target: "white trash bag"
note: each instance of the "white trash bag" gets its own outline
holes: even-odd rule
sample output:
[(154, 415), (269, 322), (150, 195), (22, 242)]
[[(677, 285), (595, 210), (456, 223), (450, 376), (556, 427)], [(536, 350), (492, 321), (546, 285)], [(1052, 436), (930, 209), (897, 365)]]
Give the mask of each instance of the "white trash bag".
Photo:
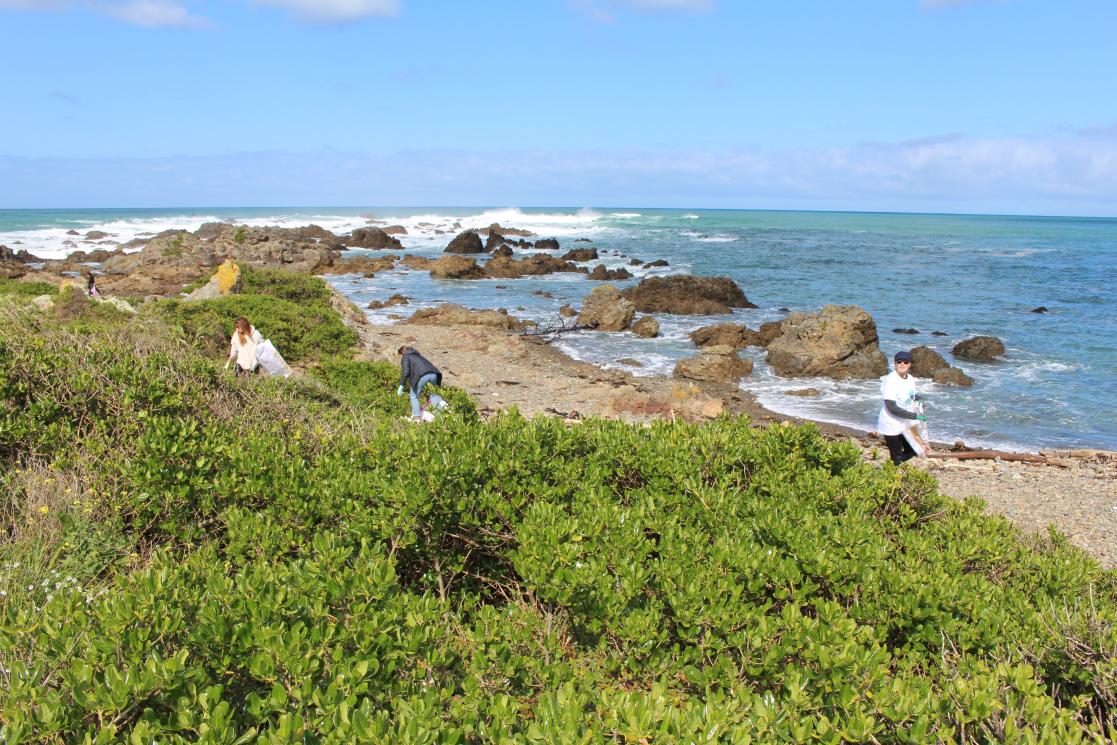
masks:
[[(917, 420), (904, 430), (902, 434), (920, 458), (927, 458), (931, 450), (930, 441), (926, 421), (921, 420)], [(922, 403), (917, 403), (916, 410), (921, 416), (923, 413), (923, 407)]]
[(257, 360), (266, 374), (270, 376), (279, 376), (286, 377), (290, 376), (291, 372), (290, 368), (274, 346), (270, 340), (266, 339), (257, 346), (256, 353)]

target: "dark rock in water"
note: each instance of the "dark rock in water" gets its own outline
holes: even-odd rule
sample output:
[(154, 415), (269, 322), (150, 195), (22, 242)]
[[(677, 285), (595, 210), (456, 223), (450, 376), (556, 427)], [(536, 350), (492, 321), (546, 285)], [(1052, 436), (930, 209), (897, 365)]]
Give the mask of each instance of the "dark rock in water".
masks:
[(643, 262), (642, 263), (639, 259), (633, 258), (629, 261), (629, 266), (641, 266)]
[(917, 378), (931, 378), (936, 370), (943, 369), (950, 367), (949, 363), (937, 352), (926, 346), (920, 346), (910, 350), (912, 364), (909, 372)]
[(776, 308), (778, 312), (791, 313), (790, 308), (786, 307), (785, 307)]
[(735, 349), (729, 346), (715, 346), (705, 348), (695, 357), (682, 359), (676, 365), (673, 372), (674, 377), (708, 382), (733, 384), (753, 371), (753, 361), (739, 358)]
[(861, 307), (828, 305), (816, 313), (793, 313), (780, 323), (781, 335), (768, 345), (767, 361), (778, 375), (791, 377), (804, 376), (821, 376), (836, 379), (877, 379), (888, 371), (886, 359), (878, 345), (878, 336), (874, 319)]
[(560, 257), (562, 260), (578, 262), (585, 262), (599, 259), (597, 249), (593, 247), (588, 248), (579, 248), (568, 251)]
[(86, 233), (83, 240), (88, 241), (92, 241), (101, 240), (109, 237), (109, 234), (103, 231), (94, 230)]
[(346, 246), (373, 249), (402, 249), (402, 245), (399, 240), (389, 235), (383, 229), (372, 227), (374, 228), (359, 228), (352, 231), (348, 239), (343, 239), (342, 241)]
[(429, 271), (431, 278), (454, 279), (478, 279), (485, 277), (485, 270), (477, 264), (475, 260), (462, 256), (452, 255), (439, 258), (430, 265)]
[(948, 333), (944, 331), (938, 330), (931, 332), (931, 335), (934, 336), (943, 337), (948, 336)]
[(534, 248), (544, 250), (558, 250), (560, 247), (559, 243), (557, 239), (549, 238), (551, 239), (543, 239), (537, 240), (534, 244)]
[(653, 338), (658, 336), (660, 327), (658, 320), (651, 316), (642, 316), (634, 321), (629, 329), (639, 336), (645, 338)]
[(500, 234), (491, 229), (490, 228), (485, 244), (485, 250), (491, 252), (504, 245), (505, 241), (504, 237)]
[(492, 253), (494, 257), (502, 257), (509, 258), (513, 256), (513, 249), (504, 243), (493, 250)]
[(524, 276), (536, 276), (558, 272), (582, 272), (586, 270), (571, 262), (562, 260), (549, 255), (537, 254), (517, 260), (505, 257), (495, 257), (485, 264), (484, 269), (486, 276), (494, 278), (516, 278)]
[(757, 332), (757, 338), (754, 346), (766, 347), (773, 341), (781, 336), (782, 332), (782, 320), (762, 323)]
[(932, 381), (939, 384), (954, 385), (965, 387), (969, 387), (974, 384), (974, 380), (958, 368), (952, 367), (937, 369), (932, 375)]
[(628, 279), (632, 277), (631, 273), (624, 267), (612, 270), (607, 269), (604, 264), (598, 264), (587, 276), (588, 279), (598, 281), (612, 281)]
[(732, 323), (722, 323), (700, 328), (690, 333), (689, 337), (695, 345), (700, 347), (715, 346), (730, 346), (739, 349), (749, 346), (755, 346), (759, 340), (759, 334), (740, 324)]
[(976, 336), (956, 344), (952, 350), (952, 354), (956, 357), (973, 361), (990, 362), (1005, 354), (1005, 347), (1002, 341), (992, 336)]
[(802, 397), (818, 397), (820, 394), (819, 390), (815, 388), (805, 388), (803, 389), (799, 389), (786, 391), (786, 395)]
[(506, 285), (494, 285), (494, 289), (506, 290), (510, 287)]
[(389, 235), (409, 235), (407, 230), (404, 226), (398, 225), (394, 225), (383, 228), (384, 232)]
[(646, 277), (637, 286), (626, 289), (623, 295), (634, 303), (638, 311), (648, 313), (662, 313), (702, 315), (730, 314), (732, 308), (757, 308), (747, 298), (737, 284), (727, 277), (703, 277), (691, 275), (674, 275), (666, 277)]
[(409, 298), (399, 294), (394, 294), (385, 301), (374, 300), (368, 304), (368, 308), (373, 309), (377, 309), (394, 306), (405, 305), (409, 303)]
[(554, 299), (554, 294), (548, 291), (540, 290), (535, 290), (532, 294), (537, 296), (542, 297), (549, 299)]
[(1034, 308), (1029, 312), (1033, 313), (1048, 313), (1048, 308), (1045, 306), (1039, 306)]
[(633, 358), (621, 358), (615, 361), (618, 363), (633, 367), (643, 367), (643, 363)]
[(575, 243), (592, 243), (594, 242), (590, 239), (584, 238), (579, 238), (574, 240)]
[(918, 329), (912, 328), (894, 328), (892, 333), (915, 335), (920, 333)]
[(568, 318), (578, 315), (578, 311), (574, 309), (572, 305), (568, 304), (565, 304), (560, 307), (558, 312), (561, 317)]
[(485, 252), (484, 245), (479, 235), (473, 231), (468, 230), (461, 233), (452, 240), (444, 250), (446, 253), (469, 254), (476, 254)]
[[(498, 223), (492, 223), (488, 228), (489, 232), (498, 234), (502, 236), (510, 236), (531, 237), (536, 235), (528, 230), (509, 227), (503, 227)], [(455, 223), (455, 228), (460, 228), (459, 224)]]
[(635, 317), (636, 310), (632, 302), (624, 298), (614, 286), (606, 284), (595, 287), (590, 293), (583, 298), (582, 308), (577, 321), (579, 325), (589, 326), (599, 331), (624, 331)]
[(669, 265), (668, 261), (663, 259), (660, 259), (645, 263), (644, 266), (646, 268), (665, 267)]
[(80, 235), (80, 233), (73, 229), (71, 229), (66, 231), (66, 235), (76, 236)]

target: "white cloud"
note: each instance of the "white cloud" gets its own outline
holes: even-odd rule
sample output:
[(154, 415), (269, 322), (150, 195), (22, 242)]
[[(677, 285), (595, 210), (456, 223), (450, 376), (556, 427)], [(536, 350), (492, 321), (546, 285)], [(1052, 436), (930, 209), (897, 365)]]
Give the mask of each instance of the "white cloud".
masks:
[(253, 4), (271, 6), (286, 9), (302, 20), (315, 23), (338, 24), (350, 23), (374, 17), (393, 17), (399, 13), (400, 5), (398, 0), (252, 0)]
[(612, 23), (616, 21), (616, 11), (629, 10), (646, 13), (676, 11), (701, 13), (713, 11), (716, 6), (714, 0), (569, 0), (572, 6), (595, 22), (604, 23)]
[(622, 151), (533, 151), (491, 152), (426, 150), (378, 154), (333, 151), (249, 153), (196, 158), (126, 159), (62, 159), (0, 158), (0, 203), (15, 207), (208, 205), (219, 204), (431, 204), (454, 205), (505, 204), (668, 206), (1094, 215), (1117, 216), (1117, 139), (1082, 136), (981, 139), (950, 135), (907, 142), (869, 143), (833, 148), (698, 150), (684, 148)]
[(182, 5), (172, 0), (133, 0), (132, 2), (112, 4), (101, 6), (102, 12), (130, 24), (145, 27), (201, 28), (209, 25), (208, 20), (192, 14)]
[(126, 2), (106, 2), (99, 0), (0, 0), (0, 8), (27, 11), (67, 11), (78, 8), (109, 16), (129, 24), (147, 27), (201, 28), (212, 24), (206, 19), (193, 14), (178, 0), (130, 0)]

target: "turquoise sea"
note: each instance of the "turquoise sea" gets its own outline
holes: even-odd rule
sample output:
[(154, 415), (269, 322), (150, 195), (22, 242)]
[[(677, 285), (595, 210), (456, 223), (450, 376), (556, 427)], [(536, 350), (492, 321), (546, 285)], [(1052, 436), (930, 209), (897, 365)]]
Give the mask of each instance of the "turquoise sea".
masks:
[[(94, 245), (66, 232), (100, 230), (111, 234), (105, 246), (169, 228), (195, 229), (205, 222), (221, 220), (290, 226), (314, 223), (342, 233), (377, 219), (407, 227), (404, 248), (414, 254), (436, 256), (458, 230), (497, 222), (559, 239), (565, 251), (578, 238), (591, 239), (608, 267), (628, 266), (630, 259), (666, 259), (670, 266), (653, 270), (633, 269), (635, 277), (682, 272), (733, 277), (759, 309), (734, 311), (733, 320), (753, 327), (793, 310), (815, 310), (830, 303), (861, 305), (875, 317), (885, 354), (925, 343), (949, 359), (952, 345), (974, 334), (994, 334), (1007, 344), (1006, 360), (991, 364), (955, 362), (977, 381), (969, 389), (922, 384), (933, 438), (1028, 451), (1046, 447), (1117, 447), (1112, 401), (1117, 388), (1117, 219), (965, 215), (616, 208), (265, 208), (0, 211), (0, 243), (50, 259)], [(594, 285), (580, 275), (485, 281), (435, 281), (425, 273), (405, 270), (379, 273), (375, 278), (340, 277), (330, 280), (360, 305), (398, 292), (414, 298), (407, 311), (446, 300), (476, 307), (504, 307), (522, 317), (553, 322), (562, 303), (578, 304)], [(879, 383), (776, 378), (763, 362), (763, 350), (749, 350), (757, 369), (741, 385), (771, 409), (867, 429), (875, 427)], [(639, 374), (669, 373), (676, 360), (695, 352), (685, 335), (694, 328), (729, 318), (660, 316), (664, 337), (647, 341), (626, 333), (566, 335), (560, 346), (576, 357)], [(790, 397), (789, 389), (818, 388), (818, 398)], [(392, 321), (393, 309), (368, 312), (377, 321)], [(895, 334), (893, 328), (916, 328), (917, 335)], [(625, 357), (641, 361), (641, 368), (619, 363)], [(1030, 312), (1043, 305), (1048, 313)]]

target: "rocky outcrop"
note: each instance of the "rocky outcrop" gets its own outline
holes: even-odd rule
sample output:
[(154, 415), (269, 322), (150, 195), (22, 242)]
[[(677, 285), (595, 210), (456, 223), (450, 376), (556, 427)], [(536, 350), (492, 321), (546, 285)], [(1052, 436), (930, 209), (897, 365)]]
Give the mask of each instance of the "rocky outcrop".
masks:
[(669, 266), (668, 261), (663, 259), (658, 259), (653, 261), (647, 262), (643, 265), (646, 268), (651, 268), (664, 267)]
[(569, 318), (577, 316), (578, 312), (572, 305), (568, 304), (563, 304), (559, 309), (558, 313), (561, 317), (565, 318)]
[(578, 262), (585, 262), (598, 259), (598, 253), (596, 247), (590, 247), (586, 248), (578, 248), (568, 251), (560, 257), (562, 260)]
[(394, 250), (402, 250), (403, 246), (399, 240), (380, 228), (371, 227), (369, 228), (360, 228), (353, 230), (348, 238), (342, 240), (345, 246), (356, 248), (363, 248), (377, 250), (389, 249)]
[(647, 277), (636, 286), (624, 291), (623, 295), (633, 303), (638, 311), (651, 313), (691, 314), (704, 315), (729, 314), (732, 308), (755, 308), (736, 284), (729, 277), (702, 277), (690, 275), (675, 275), (666, 277)]
[(331, 265), (324, 267), (320, 267), (317, 273), (330, 275), (345, 274), (357, 274), (368, 275), (380, 271), (385, 271), (393, 268), (399, 259), (397, 255), (392, 254), (379, 257), (359, 256), (352, 256), (335, 259)]
[(388, 227), (383, 228), (383, 232), (390, 236), (399, 235), (408, 235), (408, 231), (404, 226), (398, 225), (386, 226)]
[(423, 257), (407, 254), (400, 259), (399, 264), (415, 270), (427, 270), (435, 261), (427, 257)]
[(476, 260), (464, 256), (452, 255), (439, 258), (430, 264), (429, 270), (431, 278), (444, 279), (479, 279), (485, 276), (485, 270), (477, 264)]
[(954, 368), (939, 354), (931, 348), (924, 346), (919, 346), (910, 351), (912, 359), (911, 374), (919, 378), (928, 378), (937, 383), (965, 386), (972, 386), (974, 381), (960, 369)]
[(1004, 355), (1006, 350), (1002, 341), (992, 336), (976, 336), (958, 343), (952, 349), (953, 356), (962, 359), (983, 362), (991, 362)]
[(543, 239), (535, 241), (534, 248), (540, 250), (560, 250), (560, 245), (557, 239), (551, 238)]
[(502, 257), (509, 258), (513, 256), (514, 252), (510, 246), (502, 244), (492, 250), (492, 255), (495, 257)]
[(428, 325), (463, 325), (484, 326), (509, 330), (521, 330), (532, 324), (511, 317), (505, 309), (473, 311), (457, 304), (445, 303), (432, 308), (422, 309), (413, 314), (405, 323)]
[(759, 339), (759, 334), (743, 325), (734, 323), (722, 323), (700, 328), (690, 333), (689, 338), (699, 347), (719, 346), (724, 345), (739, 349), (750, 346), (756, 346)]
[(111, 236), (103, 231), (93, 230), (86, 233), (83, 239), (85, 241), (95, 241), (107, 239)]
[(183, 299), (187, 301), (193, 301), (213, 299), (221, 297), (237, 292), (241, 282), (241, 269), (235, 262), (225, 261), (217, 269), (207, 283), (196, 289)]
[(597, 281), (617, 281), (629, 279), (633, 276), (628, 270), (622, 267), (617, 269), (610, 270), (603, 264), (599, 264), (587, 275), (587, 279)]
[(16, 279), (21, 277), (28, 273), (28, 268), (24, 263), (13, 260), (0, 260), (0, 279)]
[(470, 229), (461, 233), (452, 240), (443, 251), (446, 253), (469, 254), (477, 254), (485, 252), (485, 248), (479, 235)]
[(757, 336), (754, 346), (767, 347), (782, 334), (782, 321), (772, 321), (761, 324), (757, 332)]
[(651, 316), (642, 316), (633, 322), (630, 330), (637, 335), (644, 338), (653, 338), (659, 335), (660, 324), (658, 320)]
[(727, 345), (716, 345), (702, 350), (697, 356), (680, 360), (676, 365), (673, 372), (674, 377), (706, 382), (736, 384), (741, 378), (751, 374), (753, 367), (752, 360), (740, 359), (735, 348)]
[(585, 272), (584, 268), (579, 267), (573, 263), (547, 255), (535, 254), (518, 260), (507, 257), (497, 256), (488, 261), (484, 267), (484, 275), (493, 278), (516, 278), (526, 276), (538, 276), (558, 272)]
[(601, 285), (593, 290), (583, 299), (582, 308), (577, 320), (577, 324), (591, 327), (599, 331), (624, 331), (635, 317), (636, 309), (632, 302), (624, 298), (618, 289), (611, 285)]
[(509, 227), (503, 227), (498, 223), (492, 223), (488, 228), (488, 232), (504, 236), (532, 237), (536, 234), (528, 230)]
[(409, 298), (399, 294), (394, 294), (384, 301), (376, 300), (369, 302), (367, 307), (370, 309), (377, 309), (409, 304)]
[(781, 335), (768, 345), (767, 360), (777, 374), (783, 376), (819, 376), (837, 379), (866, 379), (877, 378), (887, 373), (886, 358), (879, 348), (876, 325), (871, 316), (860, 307), (828, 305), (817, 313), (793, 313), (781, 322)]

